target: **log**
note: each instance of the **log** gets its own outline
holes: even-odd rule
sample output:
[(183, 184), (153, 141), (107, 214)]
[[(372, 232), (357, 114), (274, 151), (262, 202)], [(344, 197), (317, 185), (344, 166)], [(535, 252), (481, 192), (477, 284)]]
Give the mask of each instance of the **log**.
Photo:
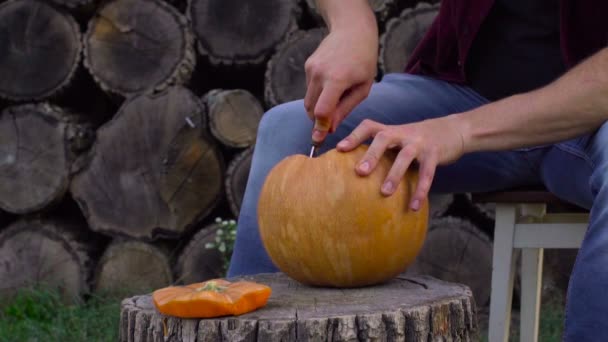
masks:
[(454, 200), (454, 194), (429, 194), (429, 215), (431, 219), (438, 218), (445, 215), (445, 214), (450, 207)]
[(265, 100), (269, 107), (273, 107), (279, 104), (304, 98), (306, 91), (306, 76), (304, 66), (306, 61), (314, 52), (327, 34), (327, 30), (323, 28), (314, 28), (314, 29), (303, 31), (297, 31), (280, 44), (268, 63), (265, 75)]
[(204, 108), (199, 98), (185, 88), (176, 85), (156, 94), (142, 94), (125, 101), (114, 118), (97, 130), (97, 140), (91, 151), (90, 160), (74, 177), (70, 190), (93, 230), (115, 236), (128, 236), (145, 240), (159, 237), (178, 238), (194, 224), (206, 216), (215, 206), (221, 194), (224, 170), (223, 160), (218, 148), (205, 133)]
[(74, 120), (72, 115), (55, 106), (44, 103), (20, 105), (6, 108), (0, 115), (0, 180), (0, 208), (12, 213), (22, 214), (37, 211), (56, 203), (62, 199), (68, 188), (73, 160), (79, 152), (86, 149), (92, 141), (92, 131)]
[(353, 289), (333, 289), (306, 287), (280, 274), (262, 274), (241, 278), (271, 286), (272, 293), (266, 306), (252, 312), (238, 316), (209, 319), (181, 319), (160, 314), (155, 308), (149, 294), (125, 299), (121, 304), (120, 327), (120, 341), (265, 341), (415, 341), (476, 341), (478, 337), (475, 307), (471, 292), (466, 286), (442, 281), (429, 277), (398, 277), (382, 285)]
[(426, 274), (445, 281), (461, 283), (467, 285), (472, 291), (475, 297), (475, 302), (481, 307), (488, 306), (491, 288), (492, 256), (492, 244), (489, 238), (472, 224), (464, 219), (447, 216), (440, 218), (431, 219), (426, 241), (419, 255), (413, 265), (406, 272), (411, 275)]
[[(405, 0), (368, 0), (369, 4), (375, 15), (378, 22), (383, 22), (389, 17), (391, 13), (397, 6), (399, 2)], [(317, 8), (316, 3), (317, 0), (306, 0), (306, 4), (308, 9), (310, 13), (317, 22), (322, 25), (326, 25), (320, 13)]]
[(216, 233), (221, 224), (213, 223), (204, 227), (193, 236), (184, 247), (180, 253), (175, 265), (176, 282), (180, 284), (186, 284), (198, 282), (216, 278), (220, 278), (224, 276), (223, 261), (222, 254), (216, 249), (212, 249), (206, 248), (206, 245), (215, 241)]
[(172, 6), (161, 0), (114, 0), (105, 3), (90, 20), (84, 40), (84, 64), (101, 88), (108, 92), (124, 96), (149, 92), (160, 91), (171, 85), (185, 83), (190, 77), (195, 66), (194, 38), (185, 16), (180, 13)]
[(264, 113), (264, 109), (258, 100), (248, 91), (244, 89), (236, 89), (226, 90), (216, 89), (206, 93), (203, 100), (206, 105), (210, 130), (212, 135), (224, 145), (233, 148), (245, 148), (250, 146), (254, 143), (256, 138), (258, 125)]
[(50, 0), (60, 5), (65, 6), (71, 9), (76, 8), (83, 6), (87, 6), (92, 4), (95, 0)]
[(58, 289), (63, 298), (68, 301), (79, 299), (90, 290), (89, 285), (91, 270), (91, 254), (94, 250), (91, 239), (85, 235), (87, 226), (70, 222), (47, 219), (30, 219), (22, 218), (0, 232), (0, 296), (13, 296), (19, 288), (31, 286), (39, 286), (50, 287)]
[(118, 293), (125, 296), (149, 291), (170, 285), (173, 281), (168, 254), (163, 250), (151, 244), (140, 241), (117, 239), (107, 248), (99, 261), (95, 273), (95, 291), (105, 293)]
[(240, 209), (247, 183), (253, 155), (254, 148), (253, 146), (241, 152), (232, 159), (228, 166), (225, 181), (225, 193), (232, 213), (236, 218), (239, 215)]
[(431, 4), (424, 2), (420, 2), (414, 7), (407, 8), (401, 12), (399, 17), (392, 18), (387, 21), (385, 31), (381, 36), (380, 40), (379, 67), (382, 73), (386, 74), (394, 72), (403, 72), (410, 56), (434, 20), (439, 10), (439, 3)]
[(300, 8), (295, 0), (250, 0), (246, 2), (239, 0), (189, 0), (187, 12), (188, 17), (192, 23), (193, 30), (197, 38), (199, 53), (207, 57), (212, 65), (258, 64), (264, 61), (274, 50), (277, 44), (283, 40), (289, 33), (297, 29), (296, 21), (299, 16)]
[(69, 83), (79, 63), (82, 46), (79, 28), (75, 20), (68, 14), (41, 1), (27, 0), (11, 0), (0, 4), (0, 62), (0, 97), (16, 101), (39, 100), (51, 97), (65, 88)]

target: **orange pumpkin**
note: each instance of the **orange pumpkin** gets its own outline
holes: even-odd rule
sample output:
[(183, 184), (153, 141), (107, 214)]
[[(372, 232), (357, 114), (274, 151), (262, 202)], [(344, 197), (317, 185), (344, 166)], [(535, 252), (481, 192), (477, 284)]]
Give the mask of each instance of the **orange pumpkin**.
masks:
[(313, 159), (303, 155), (289, 156), (276, 165), (267, 176), (260, 195), (258, 207), (258, 222), (262, 241), (271, 259), (280, 270), (300, 282), (311, 285), (341, 287), (355, 287), (375, 284), (387, 281), (405, 270), (414, 260), (420, 251), (426, 236), (428, 220), (428, 200), (423, 202), (419, 211), (412, 211), (408, 206), (418, 178), (417, 170), (410, 168), (399, 184), (395, 193), (388, 197), (381, 194), (380, 188), (392, 165), (394, 153), (382, 157), (376, 169), (366, 177), (359, 176), (355, 171), (355, 166), (367, 149), (367, 145), (362, 145), (349, 153), (332, 150)]
[(230, 282), (223, 279), (214, 279), (205, 282), (192, 284), (185, 286), (173, 286), (160, 289), (153, 292), (153, 302), (158, 311), (164, 314), (184, 318), (204, 318), (243, 314), (265, 306), (271, 293), (271, 288), (265, 285), (247, 281)]

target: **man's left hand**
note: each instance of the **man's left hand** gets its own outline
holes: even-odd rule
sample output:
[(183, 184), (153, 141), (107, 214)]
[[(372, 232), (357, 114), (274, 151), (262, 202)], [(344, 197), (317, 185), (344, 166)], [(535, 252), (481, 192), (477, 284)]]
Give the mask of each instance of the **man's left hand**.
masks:
[(369, 175), (377, 165), (379, 160), (387, 149), (398, 149), (399, 151), (387, 176), (381, 188), (381, 193), (387, 196), (392, 195), (403, 176), (415, 159), (419, 165), (419, 178), (415, 193), (409, 206), (414, 210), (418, 210), (422, 202), (427, 196), (432, 183), (437, 165), (444, 165), (455, 161), (463, 155), (463, 135), (454, 123), (455, 117), (449, 116), (437, 119), (431, 119), (415, 123), (400, 125), (386, 125), (367, 119), (359, 125), (344, 139), (337, 146), (338, 151), (350, 151), (368, 139), (374, 138), (364, 156), (356, 165), (356, 172), (361, 176)]

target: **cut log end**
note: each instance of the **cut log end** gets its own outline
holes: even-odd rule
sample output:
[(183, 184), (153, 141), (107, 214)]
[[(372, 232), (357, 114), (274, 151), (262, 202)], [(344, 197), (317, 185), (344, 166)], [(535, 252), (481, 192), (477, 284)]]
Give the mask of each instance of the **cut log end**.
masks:
[(232, 214), (237, 218), (239, 214), (241, 205), (249, 176), (254, 148), (250, 147), (235, 156), (228, 166), (225, 182), (225, 191)]
[(4, 296), (11, 296), (20, 288), (31, 286), (51, 287), (58, 289), (66, 300), (77, 300), (84, 294), (89, 292), (90, 258), (91, 245), (82, 238), (84, 227), (78, 227), (65, 223), (37, 220), (27, 220), (23, 219), (16, 222), (0, 233), (0, 286), (0, 294)]
[(79, 63), (82, 46), (79, 28), (75, 20), (68, 14), (41, 1), (19, 1), (11, 0), (0, 4), (0, 57), (0, 97), (15, 101), (38, 100), (50, 97), (66, 87), (71, 80)]
[(308, 341), (385, 340), (436, 341), (441, 340), (474, 341), (478, 337), (474, 302), (470, 290), (464, 286), (439, 281), (429, 277), (398, 277), (383, 285), (357, 289), (328, 289), (303, 286), (281, 274), (262, 274), (244, 279), (268, 285), (272, 290), (272, 294), (266, 306), (250, 313), (234, 317), (224, 317), (213, 319), (182, 319), (161, 315), (156, 309), (149, 295), (129, 298), (122, 301), (120, 328), (120, 341), (162, 341), (169, 340), (184, 341)]
[(118, 293), (122, 295), (133, 295), (139, 293), (146, 293), (162, 287), (169, 286), (173, 280), (168, 255), (162, 250), (150, 244), (139, 241), (127, 241), (114, 241), (105, 251), (98, 263), (95, 278), (95, 291), (107, 293)]
[(212, 224), (204, 227), (193, 236), (181, 252), (177, 260), (175, 273), (178, 283), (187, 284), (209, 280), (209, 279), (220, 278), (224, 276), (223, 261), (222, 256), (218, 250), (206, 247), (207, 244), (215, 242), (216, 233), (220, 225), (218, 224)]
[(50, 0), (60, 5), (65, 6), (69, 8), (77, 8), (77, 7), (90, 5), (96, 0)]
[(192, 23), (193, 30), (197, 37), (199, 52), (207, 56), (212, 64), (258, 64), (265, 60), (279, 42), (288, 34), (297, 28), (296, 20), (299, 15), (299, 7), (296, 1), (288, 0), (250, 0), (246, 2), (239, 0), (189, 0), (187, 13)]
[(265, 78), (265, 100), (270, 107), (290, 101), (304, 98), (306, 90), (306, 76), (304, 66), (307, 59), (317, 48), (323, 39), (327, 34), (327, 30), (323, 28), (316, 28), (306, 31), (298, 31), (288, 37), (278, 48), (268, 63)]
[(491, 286), (492, 260), (492, 244), (488, 237), (476, 227), (468, 221), (458, 218), (448, 216), (432, 219), (425, 244), (416, 260), (407, 272), (409, 274), (426, 274), (447, 281), (462, 283), (470, 287), (475, 296), (475, 302), (481, 307), (486, 306), (489, 302)]
[(90, 21), (85, 38), (85, 65), (98, 83), (104, 90), (125, 96), (137, 93), (160, 91), (171, 85), (184, 83), (189, 79), (195, 65), (194, 37), (191, 31), (186, 18), (173, 7), (161, 0), (114, 0), (104, 4)]
[(439, 4), (431, 4), (424, 2), (420, 2), (414, 7), (405, 9), (399, 17), (392, 18), (386, 22), (386, 29), (380, 39), (379, 67), (383, 74), (395, 72), (403, 72), (413, 51), (431, 25), (439, 10)]
[(68, 189), (72, 156), (69, 152), (70, 140), (67, 133), (70, 127), (63, 119), (67, 116), (61, 109), (47, 104), (25, 105), (6, 108), (0, 115), (0, 208), (13, 213), (21, 214), (36, 211), (60, 200)]
[(83, 211), (93, 230), (136, 238), (154, 238), (158, 236), (178, 237), (188, 228), (199, 221), (214, 208), (221, 194), (224, 169), (223, 159), (217, 147), (205, 134), (203, 106), (201, 100), (184, 87), (172, 87), (160, 93), (136, 96), (125, 102), (114, 119), (100, 128), (97, 133), (97, 139), (92, 151), (91, 161), (75, 176), (71, 184), (71, 192)]
[(213, 90), (207, 93), (204, 98), (208, 113), (210, 130), (214, 137), (220, 141), (223, 145), (234, 148), (243, 148), (251, 146), (255, 142), (258, 125), (264, 113), (263, 107), (257, 99), (249, 92), (243, 89), (234, 89), (232, 90)]

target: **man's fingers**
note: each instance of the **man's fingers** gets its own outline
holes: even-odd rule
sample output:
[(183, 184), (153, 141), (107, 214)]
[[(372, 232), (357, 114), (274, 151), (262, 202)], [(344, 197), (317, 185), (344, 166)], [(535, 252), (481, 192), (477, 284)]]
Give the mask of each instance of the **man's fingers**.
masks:
[(427, 196), (431, 186), (434, 176), (437, 165), (437, 159), (436, 155), (430, 155), (429, 157), (425, 158), (420, 162), (419, 175), (418, 183), (416, 187), (415, 193), (410, 204), (411, 209), (416, 211), (420, 209), (421, 204)]
[(336, 109), (336, 113), (334, 117), (333, 128), (337, 127), (344, 118), (359, 104), (368, 96), (371, 85), (371, 81), (367, 83), (363, 83), (351, 88), (349, 92), (341, 99)]
[(391, 168), (381, 188), (382, 194), (389, 196), (393, 194), (403, 177), (405, 173), (410, 166), (412, 162), (416, 157), (416, 149), (411, 145), (407, 145), (402, 148), (395, 159)]
[(380, 130), (375, 136), (372, 142), (363, 157), (357, 165), (357, 170), (359, 174), (363, 175), (367, 175), (371, 173), (375, 168), (377, 166), (378, 162), (390, 144), (392, 144), (394, 137), (386, 130)]
[(355, 148), (369, 138), (375, 136), (377, 132), (383, 129), (384, 125), (376, 122), (369, 119), (365, 119), (345, 138), (337, 144), (337, 148), (342, 151), (349, 151)]
[(317, 78), (312, 78), (308, 86), (304, 100), (304, 104), (307, 114), (311, 120), (315, 119), (314, 113), (314, 109), (320, 95), (323, 90), (320, 83)]
[[(314, 107), (314, 116), (324, 118), (331, 118), (330, 123), (333, 123), (333, 119), (335, 111), (337, 107), (341, 97), (345, 91), (345, 87), (341, 84), (334, 82), (324, 82), (322, 90)], [(332, 129), (333, 125), (330, 125), (330, 129)]]

